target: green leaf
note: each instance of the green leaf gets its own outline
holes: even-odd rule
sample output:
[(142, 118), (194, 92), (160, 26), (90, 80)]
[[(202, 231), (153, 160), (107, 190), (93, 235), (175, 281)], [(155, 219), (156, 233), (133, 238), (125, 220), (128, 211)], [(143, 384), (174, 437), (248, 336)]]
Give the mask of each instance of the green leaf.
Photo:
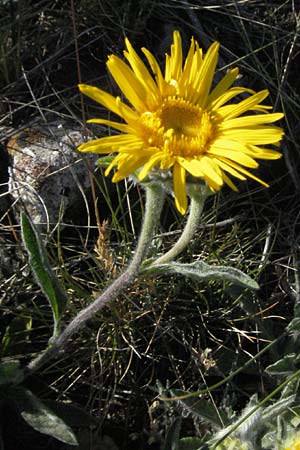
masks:
[[(176, 398), (176, 401), (186, 410), (193, 416), (199, 417), (204, 420), (209, 422), (218, 428), (222, 428), (229, 424), (229, 420), (224, 412), (219, 410), (209, 401), (204, 398), (200, 398), (196, 396), (195, 397), (183, 398)], [(173, 389), (168, 391), (172, 397), (178, 397), (183, 396), (187, 394), (187, 392), (177, 389)]]
[(300, 318), (295, 318), (291, 320), (291, 321), (287, 326), (287, 331), (290, 332), (300, 331)]
[(24, 315), (24, 312), (22, 316), (21, 314), (11, 320), (10, 324), (6, 327), (1, 343), (0, 350), (2, 356), (5, 356), (13, 353), (14, 354), (22, 354), (24, 351), (24, 346), (29, 339), (29, 332), (32, 326), (32, 318), (28, 315)]
[(267, 421), (274, 419), (274, 417), (280, 417), (278, 416), (292, 406), (296, 399), (296, 395), (291, 395), (291, 396), (279, 400), (269, 406), (265, 407), (263, 410), (262, 417), (263, 421), (267, 423)]
[(171, 262), (166, 264), (156, 265), (155, 264), (148, 267), (143, 268), (141, 272), (143, 274), (156, 274), (160, 275), (167, 274), (178, 274), (198, 280), (206, 280), (227, 281), (251, 289), (259, 289), (259, 286), (256, 281), (238, 269), (224, 266), (211, 266), (202, 261), (197, 261), (190, 264), (186, 264), (175, 262)]
[(180, 439), (179, 443), (178, 450), (198, 450), (208, 448), (207, 445), (205, 448), (203, 445), (203, 440), (199, 438), (195, 437), (188, 437)]
[(265, 434), (262, 438), (261, 443), (262, 449), (271, 450), (269, 449), (274, 448), (274, 442), (275, 444), (277, 440), (278, 442), (278, 433), (276, 429)]
[(178, 446), (180, 434), (181, 429), (182, 419), (181, 417), (176, 417), (178, 418), (175, 418), (170, 426), (167, 431), (165, 440), (164, 449), (165, 450), (178, 450)]
[(284, 357), (273, 364), (268, 366), (265, 370), (268, 374), (273, 375), (289, 375), (293, 373), (300, 368), (298, 366), (300, 359), (300, 355), (297, 355), (294, 353), (291, 354), (285, 355)]
[(18, 411), (24, 420), (34, 429), (39, 432), (50, 436), (70, 445), (78, 445), (76, 437), (72, 429), (59, 417), (30, 391), (20, 387), (14, 389), (11, 395), (16, 404)]
[(3, 361), (0, 365), (0, 385), (2, 385), (17, 384), (22, 382), (24, 378), (24, 374), (19, 361), (17, 360), (4, 362)]
[(67, 302), (67, 297), (60, 284), (55, 274), (52, 269), (42, 241), (36, 229), (31, 221), (23, 211), (21, 214), (21, 225), (23, 242), (29, 256), (29, 263), (32, 270), (38, 283), (48, 300), (52, 310), (54, 321), (54, 327), (53, 336), (56, 336), (59, 332), (59, 322)]
[(111, 163), (115, 157), (116, 156), (105, 156), (100, 158), (96, 161), (96, 162), (98, 166), (105, 168), (107, 168)]
[(51, 400), (43, 400), (44, 405), (50, 409), (55, 415), (59, 417), (70, 427), (82, 428), (83, 427), (89, 427), (94, 424), (95, 426), (99, 424), (99, 422), (84, 410), (72, 404)]

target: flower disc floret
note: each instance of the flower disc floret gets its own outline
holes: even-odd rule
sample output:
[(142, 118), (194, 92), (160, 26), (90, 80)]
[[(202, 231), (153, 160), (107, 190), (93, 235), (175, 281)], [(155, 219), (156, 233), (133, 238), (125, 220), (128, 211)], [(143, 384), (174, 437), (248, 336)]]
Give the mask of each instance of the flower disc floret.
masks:
[[(205, 182), (212, 192), (217, 192), (225, 183), (234, 190), (238, 190), (229, 176), (242, 180), (250, 177), (265, 186), (269, 186), (248, 170), (258, 168), (257, 159), (277, 159), (281, 157), (280, 152), (264, 147), (269, 144), (278, 145), (283, 135), (282, 129), (271, 124), (284, 117), (282, 113), (269, 113), (270, 107), (261, 103), (268, 95), (267, 89), (256, 93), (248, 88), (232, 86), (238, 74), (238, 68), (231, 69), (212, 90), (212, 83), (217, 63), (219, 44), (213, 42), (205, 55), (193, 37), (185, 61), (183, 57), (180, 33), (175, 30), (170, 55), (166, 55), (165, 70), (163, 74), (158, 63), (149, 50), (142, 49), (152, 72), (152, 74), (127, 39), (124, 55), (128, 64), (114, 54), (108, 58), (107, 67), (129, 104), (121, 101), (120, 97), (114, 97), (98, 88), (83, 84), (79, 86), (82, 92), (101, 104), (123, 119), (123, 123), (102, 119), (91, 119), (90, 122), (99, 123), (115, 128), (121, 134), (96, 139), (81, 145), (78, 150), (89, 152), (117, 154), (104, 174), (109, 175), (112, 168), (117, 168), (112, 180), (116, 182), (132, 174), (137, 174), (139, 180), (144, 181), (154, 173), (171, 170), (173, 179), (173, 190), (177, 209), (184, 215), (187, 208), (186, 179), (192, 177), (198, 179), (200, 184)], [(229, 103), (240, 95), (244, 96), (235, 103)]]
[(141, 136), (144, 141), (146, 147), (147, 145), (155, 147), (162, 152), (162, 157), (171, 158), (178, 156), (189, 158), (197, 157), (204, 153), (209, 143), (213, 136), (213, 125), (209, 113), (196, 106), (182, 99), (172, 97), (164, 100), (164, 101), (158, 110), (154, 112), (146, 112), (141, 117), (142, 128), (141, 131)]

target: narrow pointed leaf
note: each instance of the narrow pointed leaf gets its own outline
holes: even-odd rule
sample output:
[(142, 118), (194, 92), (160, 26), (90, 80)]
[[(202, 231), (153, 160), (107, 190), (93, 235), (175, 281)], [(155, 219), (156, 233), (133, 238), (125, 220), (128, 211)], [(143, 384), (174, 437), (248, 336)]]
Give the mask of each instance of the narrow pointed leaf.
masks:
[(287, 330), (292, 333), (293, 332), (299, 332), (300, 330), (300, 318), (295, 317), (297, 318), (292, 319), (290, 323), (287, 326)]
[(273, 364), (268, 366), (265, 370), (268, 374), (273, 375), (287, 376), (293, 373), (297, 370), (299, 369), (299, 367), (300, 357), (294, 353), (286, 355), (283, 358), (277, 361)]
[(267, 407), (263, 409), (262, 417), (263, 421), (266, 421), (271, 420), (275, 417), (278, 416), (292, 406), (296, 399), (296, 395), (291, 395), (291, 396), (284, 398), (281, 399)]
[(203, 440), (197, 437), (188, 437), (180, 439), (179, 443), (178, 450), (201, 450), (205, 448), (208, 449), (208, 447), (203, 447)]
[(155, 274), (159, 275), (168, 274), (177, 274), (192, 278), (199, 281), (203, 280), (226, 281), (251, 289), (259, 289), (259, 286), (256, 281), (238, 269), (224, 266), (211, 266), (202, 261), (197, 261), (190, 264), (186, 264), (174, 262), (158, 265), (154, 265), (144, 268), (141, 273), (144, 274)]
[(176, 417), (170, 426), (167, 431), (164, 445), (164, 449), (167, 450), (178, 450), (178, 444), (180, 435), (182, 419), (181, 417)]
[(67, 302), (67, 297), (60, 284), (51, 266), (42, 241), (38, 233), (33, 224), (26, 214), (22, 212), (21, 217), (21, 225), (23, 242), (29, 256), (29, 264), (35, 276), (37, 282), (48, 300), (52, 310), (54, 322), (54, 327), (53, 336), (57, 335), (59, 331), (59, 322)]
[(211, 402), (204, 398), (200, 398), (196, 396), (187, 398), (178, 399), (177, 397), (184, 396), (187, 392), (177, 389), (173, 389), (169, 391), (172, 397), (176, 397), (176, 401), (179, 402), (182, 407), (190, 413), (192, 417), (195, 416), (209, 422), (218, 428), (222, 428), (229, 424), (229, 419), (223, 411), (217, 410), (215, 406)]
[(96, 426), (100, 423), (96, 418), (92, 417), (88, 412), (81, 408), (72, 404), (59, 401), (49, 400), (43, 400), (44, 405), (50, 409), (54, 413), (59, 417), (70, 427), (74, 427), (78, 428), (83, 427)]

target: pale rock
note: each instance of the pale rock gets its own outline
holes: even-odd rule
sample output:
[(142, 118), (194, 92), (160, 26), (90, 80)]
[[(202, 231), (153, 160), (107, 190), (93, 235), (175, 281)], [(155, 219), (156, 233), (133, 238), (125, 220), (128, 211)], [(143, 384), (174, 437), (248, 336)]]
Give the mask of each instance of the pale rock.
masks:
[(89, 167), (93, 173), (98, 156), (94, 154), (81, 154), (75, 148), (85, 141), (82, 129), (68, 128), (56, 124), (26, 129), (8, 141), (7, 147), (11, 160), (9, 182), (9, 191), (17, 209), (25, 209), (34, 223), (46, 225), (48, 230), (53, 228), (58, 222), (63, 222), (67, 212), (67, 221), (84, 211), (87, 215), (87, 194), (90, 190), (90, 182)]

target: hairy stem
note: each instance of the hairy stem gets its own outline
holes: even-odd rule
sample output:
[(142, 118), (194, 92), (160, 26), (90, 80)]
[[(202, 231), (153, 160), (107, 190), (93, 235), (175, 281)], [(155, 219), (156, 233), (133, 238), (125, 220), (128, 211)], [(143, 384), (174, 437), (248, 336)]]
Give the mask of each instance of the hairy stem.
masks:
[(78, 313), (76, 317), (71, 321), (60, 335), (56, 337), (48, 348), (42, 353), (28, 364), (27, 371), (29, 374), (37, 370), (50, 360), (59, 355), (71, 337), (82, 329), (88, 320), (89, 320), (105, 306), (113, 300), (133, 282), (138, 274), (141, 264), (147, 253), (156, 228), (158, 224), (165, 197), (164, 193), (158, 185), (154, 184), (148, 184), (146, 188), (146, 197), (145, 214), (137, 246), (133, 257), (126, 270), (114, 281), (103, 292), (93, 303)]
[(158, 265), (166, 263), (172, 260), (180, 254), (187, 246), (190, 242), (198, 228), (201, 215), (206, 197), (198, 198), (200, 197), (191, 197), (190, 212), (184, 229), (179, 239), (170, 250), (161, 256), (152, 263), (152, 265)]

